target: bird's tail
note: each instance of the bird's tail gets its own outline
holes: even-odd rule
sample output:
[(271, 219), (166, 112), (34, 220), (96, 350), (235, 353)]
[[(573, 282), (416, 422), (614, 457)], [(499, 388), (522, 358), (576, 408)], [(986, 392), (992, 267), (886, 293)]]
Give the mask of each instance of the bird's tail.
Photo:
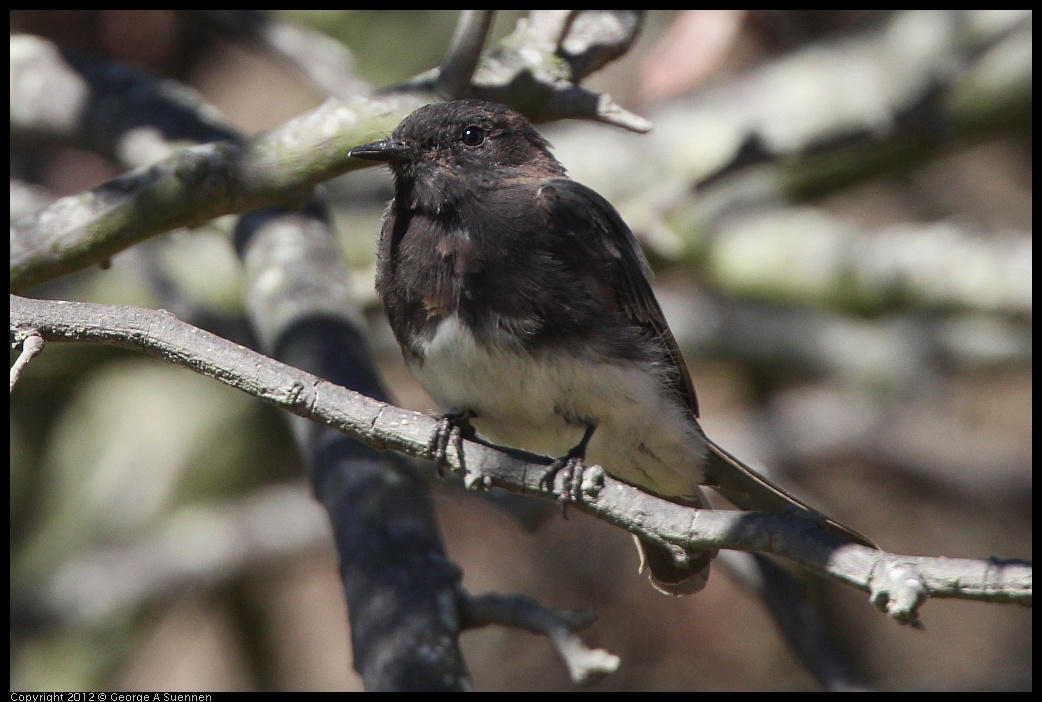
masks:
[[(878, 548), (872, 541), (855, 530), (827, 517), (762, 476), (711, 440), (706, 438), (709, 450), (706, 468), (707, 483), (740, 509), (747, 511), (780, 511), (793, 506), (819, 516), (827, 529), (849, 541), (872, 548)], [(676, 553), (660, 542), (635, 536), (640, 559), (640, 572), (647, 572), (654, 587), (667, 595), (681, 596), (700, 592), (707, 584), (711, 560), (717, 556), (718, 550), (688, 552), (678, 561)], [(703, 494), (698, 498), (684, 503), (706, 509), (710, 508)]]
[(706, 469), (707, 477), (716, 484), (712, 486), (738, 508), (747, 511), (780, 511), (788, 507), (794, 506), (811, 513), (821, 516), (827, 528), (834, 533), (855, 543), (875, 549), (879, 549), (872, 541), (855, 530), (827, 517), (781, 488), (772, 483), (707, 437), (706, 441), (710, 450)]

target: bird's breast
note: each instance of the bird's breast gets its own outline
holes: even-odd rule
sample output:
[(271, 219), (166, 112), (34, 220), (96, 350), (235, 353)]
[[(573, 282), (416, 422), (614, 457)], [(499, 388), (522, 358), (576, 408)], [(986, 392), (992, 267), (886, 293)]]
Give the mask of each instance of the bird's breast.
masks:
[(588, 449), (588, 462), (601, 464), (616, 477), (660, 494), (681, 496), (694, 493), (703, 476), (704, 445), (700, 428), (667, 389), (660, 369), (647, 362), (610, 362), (583, 352), (583, 344), (559, 344), (535, 349), (479, 336), (455, 313), (442, 318), (408, 358), (411, 370), (423, 387), (444, 410), (470, 410), (476, 429), (493, 442), (557, 457), (577, 445), (588, 425), (598, 426)]

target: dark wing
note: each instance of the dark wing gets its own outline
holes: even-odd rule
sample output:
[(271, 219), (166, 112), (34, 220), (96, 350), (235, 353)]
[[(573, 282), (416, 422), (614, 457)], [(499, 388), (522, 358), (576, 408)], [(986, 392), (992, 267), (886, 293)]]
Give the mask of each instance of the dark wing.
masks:
[[(629, 322), (660, 341), (662, 348), (675, 370), (669, 374), (670, 384), (697, 419), (698, 407), (694, 387), (674, 337), (668, 326), (650, 285), (648, 264), (634, 236), (612, 205), (596, 192), (570, 179), (553, 179), (543, 185), (538, 194), (538, 204), (546, 216), (548, 225), (555, 234), (569, 240), (577, 253), (601, 264), (599, 269), (613, 292), (616, 306)], [(706, 468), (706, 484), (718, 490), (740, 509), (752, 511), (778, 511), (793, 506), (820, 515), (829, 530), (853, 542), (876, 548), (872, 541), (854, 530), (826, 517), (786, 491), (772, 483), (706, 437), (709, 452)]]
[(600, 264), (598, 268), (612, 294), (617, 309), (629, 323), (640, 329), (645, 336), (657, 339), (671, 366), (669, 384), (697, 419), (698, 405), (694, 386), (675, 339), (649, 284), (650, 268), (635, 237), (612, 205), (596, 192), (570, 179), (553, 179), (543, 185), (537, 194), (538, 205), (544, 213), (548, 225), (555, 234), (569, 242), (577, 254)]

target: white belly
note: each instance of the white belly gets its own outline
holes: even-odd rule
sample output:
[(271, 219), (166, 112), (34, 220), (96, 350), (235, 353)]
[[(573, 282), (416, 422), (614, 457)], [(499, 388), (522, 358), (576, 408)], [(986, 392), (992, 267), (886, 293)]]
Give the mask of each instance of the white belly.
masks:
[(600, 465), (617, 478), (662, 495), (698, 500), (697, 485), (702, 482), (705, 450), (701, 429), (668, 392), (658, 371), (650, 364), (610, 363), (558, 347), (555, 353), (534, 356), (505, 345), (489, 347), (480, 344), (454, 314), (441, 322), (433, 338), (423, 349), (424, 361), (411, 364), (411, 370), (428, 393), (446, 410), (469, 410), (476, 414), (472, 424), (492, 442), (558, 457), (579, 443), (588, 422), (598, 425), (587, 450), (587, 463)]

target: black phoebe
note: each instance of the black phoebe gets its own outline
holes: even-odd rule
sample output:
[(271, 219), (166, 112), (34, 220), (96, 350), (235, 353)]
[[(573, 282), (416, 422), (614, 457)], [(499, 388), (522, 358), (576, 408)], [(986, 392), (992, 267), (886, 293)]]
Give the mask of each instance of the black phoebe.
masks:
[[(565, 169), (549, 152), (548, 143), (522, 114), (502, 105), (472, 99), (424, 106), (403, 120), (390, 139), (354, 147), (351, 157), (388, 162), (394, 177), (394, 196), (385, 213), (378, 255), (377, 289), (408, 366), (426, 391), (453, 417), (469, 418), (481, 435), (496, 443), (565, 458), (585, 457), (619, 479), (678, 504), (708, 508), (701, 486), (714, 487), (740, 509), (775, 511), (788, 507), (811, 508), (761, 477), (707, 438), (699, 424), (695, 391), (677, 345), (649, 284), (649, 267), (634, 236), (613, 207), (599, 194), (567, 177)], [(656, 542), (640, 539), (641, 569), (647, 568), (656, 587), (669, 594), (688, 594), (704, 588), (713, 551), (676, 554)], [(828, 519), (831, 528), (859, 544), (872, 545), (865, 537)]]

